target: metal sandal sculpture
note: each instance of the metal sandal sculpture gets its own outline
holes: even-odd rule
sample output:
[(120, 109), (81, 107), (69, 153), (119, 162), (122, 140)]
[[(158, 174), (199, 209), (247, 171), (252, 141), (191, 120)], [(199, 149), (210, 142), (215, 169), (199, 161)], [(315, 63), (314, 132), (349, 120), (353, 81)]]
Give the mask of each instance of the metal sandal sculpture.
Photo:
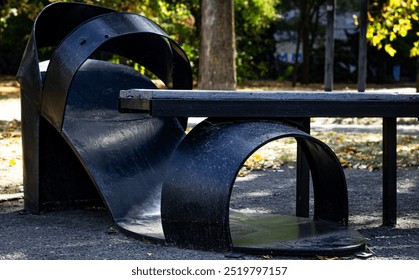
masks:
[[(148, 19), (137, 14), (121, 13), (99, 7), (72, 3), (55, 3), (46, 7), (36, 19), (31, 37), (24, 55), (18, 76), (21, 87), (22, 105), (22, 125), (24, 160), (25, 209), (35, 213), (51, 206), (98, 199), (103, 201), (117, 225), (126, 220), (135, 221), (137, 215), (154, 205), (158, 206), (162, 181), (168, 161), (173, 151), (184, 136), (185, 119), (169, 118), (151, 118), (143, 114), (119, 114), (118, 109), (118, 96), (121, 89), (136, 88), (157, 88), (150, 80), (131, 67), (93, 59), (92, 55), (102, 51), (120, 55), (138, 62), (155, 73), (165, 84), (173, 88), (190, 89), (192, 85), (191, 70), (186, 56), (177, 44), (155, 24)], [(38, 63), (38, 48), (56, 47), (48, 63)], [(146, 236), (152, 230), (139, 224), (136, 233)]]
[[(180, 47), (151, 20), (136, 14), (116, 12), (105, 8), (75, 3), (55, 3), (46, 7), (37, 18), (17, 76), (21, 87), (25, 209), (35, 213), (55, 207), (88, 203), (104, 203), (119, 230), (136, 237), (196, 248), (225, 251), (238, 250), (282, 254), (306, 255), (323, 254), (350, 254), (364, 247), (364, 238), (348, 228), (348, 210), (345, 177), (336, 156), (325, 144), (293, 126), (277, 120), (209, 119), (185, 135), (186, 118), (155, 118), (146, 113), (119, 113), (118, 108), (119, 91), (129, 89), (152, 89), (157, 87), (149, 79), (130, 67), (94, 59), (102, 52), (120, 55), (138, 63), (155, 74), (168, 88), (190, 90), (192, 86), (191, 70), (187, 57)], [(259, 147), (273, 140), (293, 136), (302, 147), (312, 172), (315, 206), (313, 219), (294, 218), (292, 225), (294, 234), (281, 234), (283, 217), (275, 217), (273, 224), (266, 225), (270, 238), (261, 238), (256, 229), (242, 231), (248, 221), (229, 214), (229, 200), (236, 176), (244, 161)], [(46, 47), (55, 47), (49, 62), (39, 62), (40, 49)]]

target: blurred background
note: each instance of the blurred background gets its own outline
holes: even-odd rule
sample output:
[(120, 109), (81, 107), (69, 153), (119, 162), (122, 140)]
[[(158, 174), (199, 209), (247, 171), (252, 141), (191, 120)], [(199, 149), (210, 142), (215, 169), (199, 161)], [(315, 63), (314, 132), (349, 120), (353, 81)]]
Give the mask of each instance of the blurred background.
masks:
[[(271, 0), (211, 0), (217, 17), (217, 5), (224, 5), (229, 1), (233, 3), (234, 13), (230, 20), (234, 21), (235, 43), (235, 70), (237, 84), (241, 85), (255, 81), (289, 82), (293, 85), (316, 83), (323, 83), (325, 67), (325, 56), (327, 25), (327, 14), (332, 1), (335, 9), (334, 30), (334, 60), (333, 64), (334, 82), (348, 84), (357, 83), (359, 40), (359, 18), (361, 1), (339, 0), (307, 0), (293, 1)], [(419, 34), (419, 6), (417, 0), (369, 0), (368, 4), (367, 55), (367, 82), (377, 84), (415, 84), (418, 76)], [(116, 10), (138, 13), (148, 17), (155, 21), (170, 35), (180, 43), (190, 59), (194, 73), (194, 80), (198, 81), (199, 71), (201, 41), (208, 39), (201, 36), (201, 19), (209, 14), (201, 12), (201, 7), (210, 0), (169, 0), (85, 0), (80, 2), (109, 7)], [(56, 1), (0, 0), (0, 75), (16, 75), (34, 20), (43, 7)], [(48, 57), (52, 50), (47, 49), (40, 55)]]

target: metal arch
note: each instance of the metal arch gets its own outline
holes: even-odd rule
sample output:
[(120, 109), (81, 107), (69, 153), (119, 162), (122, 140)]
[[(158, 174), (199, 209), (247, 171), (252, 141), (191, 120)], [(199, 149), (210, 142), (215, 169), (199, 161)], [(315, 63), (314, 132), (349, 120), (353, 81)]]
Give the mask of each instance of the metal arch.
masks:
[(226, 250), (232, 249), (232, 243), (229, 225), (229, 206), (231, 193), (236, 176), (244, 162), (256, 149), (273, 140), (288, 137), (296, 137), (307, 157), (312, 174), (315, 197), (315, 219), (331, 221), (340, 225), (346, 225), (348, 220), (348, 209), (346, 183), (343, 171), (337, 158), (327, 145), (307, 134), (289, 125), (275, 121), (234, 121), (209, 119), (196, 127), (187, 135), (175, 151), (168, 168), (166, 179), (163, 185), (161, 208), (163, 228), (166, 240), (181, 245), (207, 249)]
[[(126, 13), (110, 13), (101, 15), (83, 23), (75, 29), (61, 42), (52, 55), (45, 79), (42, 96), (41, 107), (42, 114), (59, 130), (61, 129), (64, 116), (68, 92), (75, 74), (88, 57), (105, 44), (114, 41), (107, 49), (118, 50), (116, 53), (126, 53), (128, 58), (132, 58), (143, 63), (146, 68), (152, 69), (157, 76), (168, 85), (179, 86), (180, 89), (190, 89), (192, 86), (190, 67), (187, 61), (184, 62), (185, 67), (178, 67), (185, 72), (179, 78), (183, 76), (184, 80), (178, 81), (173, 80), (174, 62), (173, 56), (180, 55), (170, 49), (170, 45), (163, 38), (171, 39), (160, 28), (149, 20), (139, 15)], [(131, 44), (125, 44), (121, 43), (120, 38), (124, 38), (135, 41), (140, 34), (148, 34), (148, 41), (141, 37), (143, 45), (148, 46), (146, 53), (138, 52), (135, 57), (131, 56), (136, 53), (137, 49), (131, 49)], [(163, 59), (156, 61), (154, 65), (150, 59), (143, 58), (153, 54), (156, 59), (158, 54), (153, 52), (153, 47), (161, 54), (165, 54)], [(138, 42), (132, 46), (138, 46)], [(132, 36), (136, 35), (133, 40)], [(158, 38), (153, 40), (150, 38)]]
[(69, 3), (55, 2), (47, 6), (40, 12), (35, 20), (17, 75), (17, 78), (24, 93), (27, 94), (36, 107), (40, 107), (41, 101), (42, 81), (39, 66), (39, 60), (38, 49), (46, 47), (56, 47), (67, 35), (72, 30), (85, 21), (98, 15), (114, 12), (114, 11), (106, 8), (78, 3)]
[[(74, 76), (80, 67), (89, 57), (92, 53), (99, 49), (113, 52), (138, 62), (158, 76), (168, 87), (180, 89), (192, 89), (192, 76), (188, 58), (180, 47), (156, 24), (147, 18), (136, 14), (118, 12), (105, 8), (77, 3), (55, 3), (45, 7), (37, 17), (18, 72), (17, 77), (24, 91), (36, 106), (40, 108), (43, 115), (57, 130), (61, 130), (68, 92)], [(48, 68), (48, 73), (43, 82), (38, 64), (38, 48), (47, 46), (56, 47)]]

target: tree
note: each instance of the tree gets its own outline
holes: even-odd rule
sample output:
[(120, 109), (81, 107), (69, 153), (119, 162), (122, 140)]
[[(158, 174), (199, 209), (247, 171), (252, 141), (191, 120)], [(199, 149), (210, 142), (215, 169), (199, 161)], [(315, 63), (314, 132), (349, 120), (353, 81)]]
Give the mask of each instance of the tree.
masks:
[(384, 48), (385, 50), (390, 56), (394, 56), (397, 52), (393, 44), (397, 39), (406, 37), (412, 32), (416, 38), (412, 43), (410, 50), (410, 56), (413, 57), (419, 56), (419, 2), (416, 0), (389, 0), (387, 1), (374, 1), (370, 14), (370, 21), (367, 32), (367, 38), (371, 43), (371, 44), (379, 49)]
[(299, 0), (295, 2), (300, 12), (299, 31), (299, 41), (301, 41), (303, 49), (302, 80), (301, 80), (303, 84), (308, 84), (310, 81), (310, 58), (313, 45), (318, 34), (318, 28), (320, 16), (320, 7), (325, 4), (326, 0), (313, 0), (309, 1), (305, 0)]
[(235, 43), (234, 14), (234, 0), (229, 0), (225, 1), (221, 0), (201, 0), (201, 40), (199, 66), (198, 85), (199, 89), (235, 89), (236, 85)]
[[(419, 0), (392, 0), (382, 1), (375, 0), (372, 6), (372, 10), (370, 13), (370, 23), (367, 32), (367, 38), (375, 48), (381, 49), (384, 47), (385, 52), (393, 58), (400, 49), (403, 50), (403, 45), (408, 45), (409, 53), (410, 57), (416, 57), (416, 88), (419, 93)], [(403, 42), (398, 44), (401, 40)]]
[(237, 75), (238, 83), (245, 80), (262, 79), (267, 79), (276, 78), (276, 76), (272, 76), (275, 63), (275, 58), (274, 56), (276, 43), (273, 36), (276, 30), (276, 24), (279, 18), (277, 10), (281, 0), (234, 0), (235, 8), (236, 56)]
[[(325, 4), (327, 0), (299, 0), (295, 1), (281, 1), (281, 11), (295, 11), (296, 18), (295, 24), (294, 30), (297, 29), (296, 49), (295, 53), (300, 54), (300, 45), (302, 45), (302, 56), (301, 79), (302, 84), (308, 84), (310, 81), (310, 66), (312, 59), (313, 46), (319, 34), (319, 23), (321, 15), (321, 7)], [(297, 54), (293, 68), (293, 85), (295, 86), (299, 70), (299, 66), (300, 62)]]
[(16, 73), (23, 53), (26, 45), (33, 21), (40, 10), (48, 1), (32, 1), (36, 3), (27, 3), (30, 1), (24, 0), (5, 0), (0, 2), (0, 73), (12, 74)]

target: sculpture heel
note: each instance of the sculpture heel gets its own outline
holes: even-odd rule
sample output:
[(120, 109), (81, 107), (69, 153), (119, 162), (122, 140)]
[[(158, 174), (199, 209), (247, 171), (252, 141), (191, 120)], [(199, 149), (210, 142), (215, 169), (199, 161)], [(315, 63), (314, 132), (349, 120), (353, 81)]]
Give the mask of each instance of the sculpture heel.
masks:
[(50, 210), (59, 207), (73, 207), (85, 205), (95, 206), (99, 206), (103, 205), (99, 195), (89, 177), (74, 152), (59, 133), (39, 113), (32, 102), (23, 96), (27, 96), (22, 92), (21, 104), (22, 110), (22, 133), (23, 165), (24, 209), (32, 213), (38, 213), (45, 210)]

